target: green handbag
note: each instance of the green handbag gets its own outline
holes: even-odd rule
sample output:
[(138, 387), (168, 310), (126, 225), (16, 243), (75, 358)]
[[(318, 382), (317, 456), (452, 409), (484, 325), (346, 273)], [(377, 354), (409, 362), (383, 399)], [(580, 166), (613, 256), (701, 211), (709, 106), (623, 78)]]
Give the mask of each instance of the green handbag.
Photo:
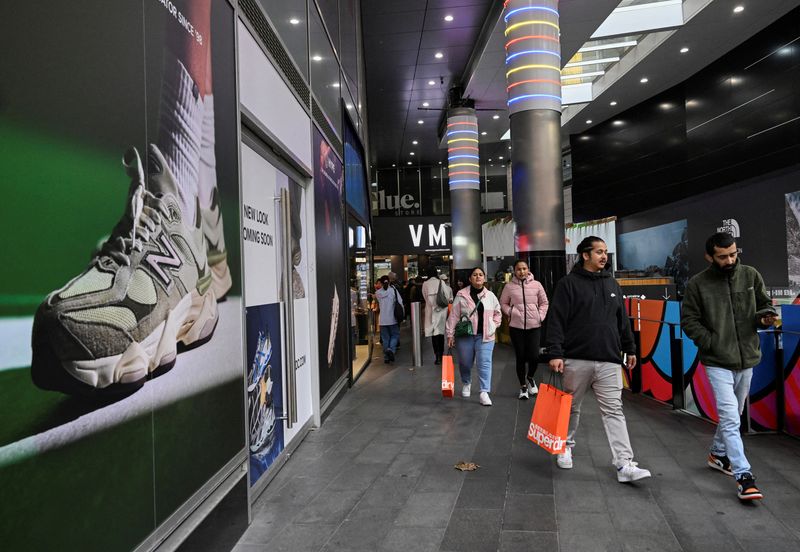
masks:
[(480, 304), (481, 300), (479, 300), (474, 309), (466, 316), (462, 314), (460, 319), (457, 323), (455, 327), (454, 333), (454, 337), (464, 337), (473, 335), (473, 327), (470, 318), (478, 308), (478, 304)]

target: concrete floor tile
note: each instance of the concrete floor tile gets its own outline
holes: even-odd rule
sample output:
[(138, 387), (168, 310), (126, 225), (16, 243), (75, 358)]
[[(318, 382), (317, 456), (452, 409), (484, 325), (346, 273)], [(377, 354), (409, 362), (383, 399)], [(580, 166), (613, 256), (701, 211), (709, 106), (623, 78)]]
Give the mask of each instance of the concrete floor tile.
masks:
[(507, 478), (486, 478), (472, 479), (466, 478), (462, 486), (456, 507), (461, 508), (502, 509), (505, 501), (506, 494)]
[(535, 531), (556, 532), (554, 497), (552, 495), (508, 494), (504, 508), (503, 529), (517, 531)]
[(441, 551), (466, 552), (495, 552), (498, 548), (502, 515), (502, 510), (455, 509), (440, 547)]
[(400, 526), (429, 527), (436, 528), (446, 528), (449, 521), (458, 496), (458, 492), (432, 492), (428, 493), (413, 493), (406, 502), (395, 521), (395, 525)]
[(411, 527), (396, 527), (392, 528), (379, 548), (380, 552), (438, 552), (441, 543), (445, 533), (445, 528)]
[(500, 540), (499, 552), (530, 552), (535, 550), (548, 551), (555, 551), (559, 550), (557, 533), (553, 532), (510, 531), (505, 529), (501, 531)]

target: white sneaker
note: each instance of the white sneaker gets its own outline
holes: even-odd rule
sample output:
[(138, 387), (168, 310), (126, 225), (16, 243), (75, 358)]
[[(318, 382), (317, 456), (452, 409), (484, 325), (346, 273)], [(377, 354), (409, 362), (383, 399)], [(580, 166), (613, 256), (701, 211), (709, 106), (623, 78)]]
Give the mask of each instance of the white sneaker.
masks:
[(518, 398), (521, 400), (526, 400), (529, 398), (528, 391), (527, 387), (519, 389), (519, 393)]
[(536, 382), (529, 381), (527, 385), (528, 390), (528, 394), (531, 398), (532, 397), (538, 394), (538, 388), (535, 383)]
[(462, 397), (469, 398), (471, 393), (471, 385), (469, 384), (463, 384), (461, 393)]
[(491, 406), (492, 402), (489, 396), (488, 392), (481, 391), (479, 397), (479, 401), (481, 405), (486, 406)]
[(619, 482), (623, 483), (636, 481), (642, 479), (651, 477), (650, 470), (639, 468), (636, 462), (632, 461), (622, 467), (617, 469), (617, 477)]
[(573, 469), (573, 462), (571, 448), (569, 447), (565, 447), (564, 452), (557, 455), (557, 464), (559, 468), (566, 469)]

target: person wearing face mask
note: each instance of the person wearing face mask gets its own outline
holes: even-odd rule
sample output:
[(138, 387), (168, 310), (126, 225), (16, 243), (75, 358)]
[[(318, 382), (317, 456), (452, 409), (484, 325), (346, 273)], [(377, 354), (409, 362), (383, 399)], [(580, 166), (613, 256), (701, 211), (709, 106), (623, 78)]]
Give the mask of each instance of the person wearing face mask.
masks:
[(552, 357), (549, 364), (552, 371), (563, 373), (564, 390), (573, 395), (566, 446), (557, 459), (558, 468), (569, 469), (573, 467), (572, 449), (575, 444), (575, 434), (579, 423), (581, 403), (589, 387), (593, 390), (599, 406), (619, 482), (626, 483), (649, 477), (652, 473), (633, 462), (633, 452), (622, 407), (622, 359), (625, 352), (627, 369), (632, 369), (636, 364), (634, 338), (624, 305), (620, 286), (605, 268), (608, 261), (607, 245), (600, 237), (588, 236), (577, 246), (579, 260), (569, 274), (558, 282), (549, 311), (547, 331), (548, 352)]
[[(495, 342), (495, 332), (502, 320), (500, 304), (496, 296), (484, 286), (486, 278), (482, 267), (475, 267), (470, 273), (469, 284), (457, 293), (452, 305), (452, 309), (446, 323), (446, 332), (448, 347), (456, 347), (462, 384), (462, 397), (469, 398), (471, 393), (471, 374), (473, 362), (477, 361), (480, 389), (479, 401), (481, 405), (492, 406), (490, 395), (492, 371), (492, 355)], [(455, 327), (461, 319), (470, 321), (473, 334), (455, 337)]]
[(510, 335), (516, 358), (516, 369), (520, 387), (518, 398), (523, 401), (538, 393), (534, 378), (539, 356), (541, 326), (545, 318), (549, 304), (544, 288), (534, 277), (525, 261), (517, 260), (514, 265), (514, 276), (503, 288), (500, 299), (501, 309), (509, 319)]
[(777, 314), (766, 291), (762, 277), (755, 268), (739, 263), (737, 245), (730, 233), (714, 233), (706, 242), (705, 258), (711, 265), (689, 280), (682, 306), (681, 325), (687, 336), (696, 344), (715, 398), (719, 420), (707, 460), (708, 466), (736, 479), (738, 499), (753, 500), (764, 498), (757, 486), (745, 454), (740, 432), (740, 417), (749, 392), (754, 366), (761, 361), (760, 340), (756, 330), (775, 324)]

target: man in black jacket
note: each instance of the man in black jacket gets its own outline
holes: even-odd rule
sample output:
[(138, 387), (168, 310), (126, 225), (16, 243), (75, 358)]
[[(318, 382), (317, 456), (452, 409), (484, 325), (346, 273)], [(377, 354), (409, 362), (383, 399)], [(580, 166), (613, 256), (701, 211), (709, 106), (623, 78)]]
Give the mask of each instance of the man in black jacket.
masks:
[(592, 387), (598, 402), (619, 482), (631, 482), (651, 476), (650, 472), (633, 462), (633, 453), (622, 408), (622, 379), (621, 366), (624, 351), (628, 369), (633, 368), (636, 363), (634, 339), (624, 306), (621, 289), (605, 268), (608, 260), (607, 246), (601, 238), (591, 236), (584, 239), (577, 248), (580, 259), (570, 273), (558, 282), (548, 315), (547, 337), (548, 351), (553, 358), (549, 362), (551, 370), (564, 373), (564, 389), (573, 396), (566, 448), (558, 456), (557, 463), (560, 468), (569, 469), (573, 467), (572, 448), (575, 444), (574, 436), (579, 423), (581, 403), (587, 390)]
[(739, 498), (743, 500), (761, 499), (763, 495), (756, 486), (740, 435), (740, 417), (749, 392), (753, 369), (761, 360), (760, 341), (756, 330), (775, 324), (776, 312), (766, 291), (762, 277), (755, 268), (739, 263), (737, 244), (729, 233), (716, 233), (707, 240), (705, 258), (712, 264), (689, 281), (682, 307), (681, 325), (686, 334), (698, 347), (699, 355), (715, 397), (719, 421), (707, 461), (708, 466), (736, 478)]

